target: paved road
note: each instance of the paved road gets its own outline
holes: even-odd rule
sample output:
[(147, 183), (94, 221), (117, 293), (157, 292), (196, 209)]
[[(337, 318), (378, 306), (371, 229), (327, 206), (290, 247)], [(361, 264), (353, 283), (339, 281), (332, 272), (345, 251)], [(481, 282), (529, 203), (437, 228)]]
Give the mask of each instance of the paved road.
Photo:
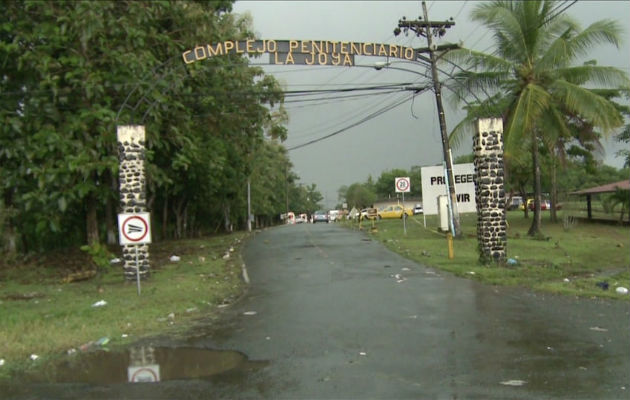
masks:
[[(304, 224), (273, 228), (256, 234), (243, 249), (252, 287), (239, 303), (226, 309), (218, 320), (196, 330), (188, 340), (156, 339), (146, 345), (168, 345), (177, 349), (157, 348), (151, 355), (161, 367), (162, 382), (155, 384), (127, 385), (127, 367), (138, 354), (106, 359), (101, 354), (80, 371), (94, 383), (29, 386), (27, 390), (13, 393), (20, 398), (71, 398), (144, 398), (207, 399), (211, 398), (332, 399), (624, 399), (630, 396), (630, 361), (629, 308), (627, 303), (584, 300), (536, 294), (512, 288), (493, 288), (424, 267), (392, 253), (366, 234), (347, 230), (333, 224)], [(68, 372), (71, 382), (78, 372)]]
[(267, 366), (232, 381), (220, 382), (221, 394), (230, 397), (305, 398), (550, 399), (618, 399), (630, 397), (630, 355), (629, 310), (628, 303), (578, 300), (537, 294), (511, 288), (496, 289), (429, 269), (394, 254), (364, 234), (349, 231), (332, 224), (305, 224), (275, 228), (261, 233), (246, 246), (245, 255), (252, 284), (248, 296), (226, 315), (225, 329), (195, 343), (242, 351), (252, 360), (269, 361)]

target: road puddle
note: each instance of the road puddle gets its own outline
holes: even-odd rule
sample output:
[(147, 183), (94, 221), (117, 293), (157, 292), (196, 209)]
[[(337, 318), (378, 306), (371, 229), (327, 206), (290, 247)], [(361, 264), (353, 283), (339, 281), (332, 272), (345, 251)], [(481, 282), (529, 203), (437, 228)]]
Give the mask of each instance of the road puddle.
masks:
[(248, 371), (258, 369), (268, 365), (267, 361), (250, 361), (245, 354), (235, 351), (217, 350), (189, 347), (170, 348), (162, 347), (141, 346), (131, 348), (123, 352), (96, 351), (69, 357), (50, 368), (46, 372), (33, 376), (26, 377), (26, 381), (37, 382), (104, 384), (137, 383), (146, 383), (172, 380), (203, 379), (231, 371)]

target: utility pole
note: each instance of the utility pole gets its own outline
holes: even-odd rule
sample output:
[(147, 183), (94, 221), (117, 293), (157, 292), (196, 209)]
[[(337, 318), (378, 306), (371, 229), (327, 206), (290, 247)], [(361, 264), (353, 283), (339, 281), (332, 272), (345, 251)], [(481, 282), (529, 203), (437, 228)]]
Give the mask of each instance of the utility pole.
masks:
[(438, 75), (437, 66), (437, 61), (443, 53), (443, 49), (447, 50), (456, 46), (451, 45), (447, 46), (437, 46), (433, 44), (433, 36), (441, 37), (446, 33), (446, 29), (456, 24), (452, 19), (445, 21), (429, 21), (426, 2), (422, 0), (424, 19), (420, 18), (414, 21), (409, 21), (404, 18), (398, 22), (398, 28), (394, 30), (395, 35), (400, 34), (402, 28), (406, 31), (411, 30), (418, 36), (422, 36), (426, 37), (427, 41), (429, 56), (428, 60), (431, 67), (432, 77), (438, 112), (443, 152), (443, 157), (446, 173), (446, 180), (449, 202), (449, 208), (452, 232), (454, 237), (462, 237), (460, 220), (457, 208), (457, 201), (455, 189), (450, 146), (449, 143), (444, 111), (442, 102), (441, 87)]

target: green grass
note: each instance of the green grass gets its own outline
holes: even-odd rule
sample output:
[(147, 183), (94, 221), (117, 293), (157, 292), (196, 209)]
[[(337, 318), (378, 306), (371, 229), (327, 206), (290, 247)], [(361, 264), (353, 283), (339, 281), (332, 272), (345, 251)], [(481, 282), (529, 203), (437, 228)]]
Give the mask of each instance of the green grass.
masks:
[[(0, 269), (0, 314), (0, 357), (6, 361), (0, 369), (0, 377), (8, 378), (14, 372), (40, 367), (49, 361), (65, 354), (71, 349), (79, 350), (82, 345), (106, 337), (110, 339), (109, 347), (125, 345), (145, 336), (165, 333), (175, 335), (190, 327), (195, 319), (212, 317), (220, 304), (231, 302), (242, 293), (241, 264), (238, 248), (244, 233), (151, 245), (152, 275), (150, 279), (141, 283), (141, 295), (138, 297), (136, 282), (124, 282), (121, 266), (113, 268), (109, 273), (91, 280), (72, 283), (60, 283), (68, 270), (63, 267), (63, 257), (50, 257), (40, 260), (30, 260), (23, 264), (4, 266)], [(173, 253), (182, 257), (176, 264), (168, 260)], [(236, 249), (226, 261), (223, 257), (231, 246)], [(91, 307), (98, 300), (106, 300), (107, 306)], [(36, 362), (29, 359), (32, 353), (40, 357)], [(80, 253), (72, 253), (75, 258), (82, 258)]]
[[(527, 236), (532, 217), (525, 219), (522, 212), (515, 211), (507, 214), (509, 223), (507, 249), (508, 258), (517, 260), (517, 266), (482, 265), (479, 261), (478, 245), (476, 237), (476, 215), (462, 215), (463, 239), (454, 240), (454, 259), (449, 260), (447, 242), (444, 234), (437, 232), (437, 217), (427, 216), (427, 228), (423, 228), (423, 216), (414, 216), (407, 222), (407, 235), (404, 234), (402, 220), (384, 220), (376, 222), (377, 232), (372, 234), (374, 238), (383, 242), (390, 249), (422, 264), (450, 272), (457, 276), (478, 280), (492, 285), (523, 286), (534, 290), (580, 296), (613, 298), (629, 300), (630, 296), (617, 294), (614, 289), (619, 285), (630, 289), (630, 227), (590, 223), (580, 223), (565, 230), (562, 223), (552, 224), (548, 221), (548, 213), (544, 214), (542, 230), (544, 235), (543, 240), (536, 240)], [(606, 292), (595, 284), (603, 281), (609, 282), (610, 287)], [(361, 225), (368, 232), (371, 225), (365, 222)], [(349, 224), (356, 229), (358, 224)]]

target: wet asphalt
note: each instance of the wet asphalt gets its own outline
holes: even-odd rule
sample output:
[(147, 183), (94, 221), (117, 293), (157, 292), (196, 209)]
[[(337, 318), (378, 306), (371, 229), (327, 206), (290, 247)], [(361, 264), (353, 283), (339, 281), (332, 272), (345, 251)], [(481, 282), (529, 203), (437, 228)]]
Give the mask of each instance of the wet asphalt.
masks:
[[(246, 295), (238, 303), (223, 309), (220, 318), (198, 326), (185, 341), (160, 338), (141, 344), (150, 348), (153, 363), (161, 365), (161, 383), (126, 384), (130, 355), (115, 360), (116, 369), (122, 370), (119, 381), (77, 380), (71, 372), (65, 383), (24, 385), (4, 393), (9, 398), (170, 398), (180, 399), (251, 398), (288, 399), (625, 399), (630, 397), (630, 308), (627, 303), (546, 295), (515, 288), (496, 288), (427, 268), (389, 251), (367, 233), (348, 230), (333, 224), (302, 224), (272, 228), (255, 234), (246, 244), (243, 255), (251, 283)], [(91, 362), (95, 370), (113, 360)]]

